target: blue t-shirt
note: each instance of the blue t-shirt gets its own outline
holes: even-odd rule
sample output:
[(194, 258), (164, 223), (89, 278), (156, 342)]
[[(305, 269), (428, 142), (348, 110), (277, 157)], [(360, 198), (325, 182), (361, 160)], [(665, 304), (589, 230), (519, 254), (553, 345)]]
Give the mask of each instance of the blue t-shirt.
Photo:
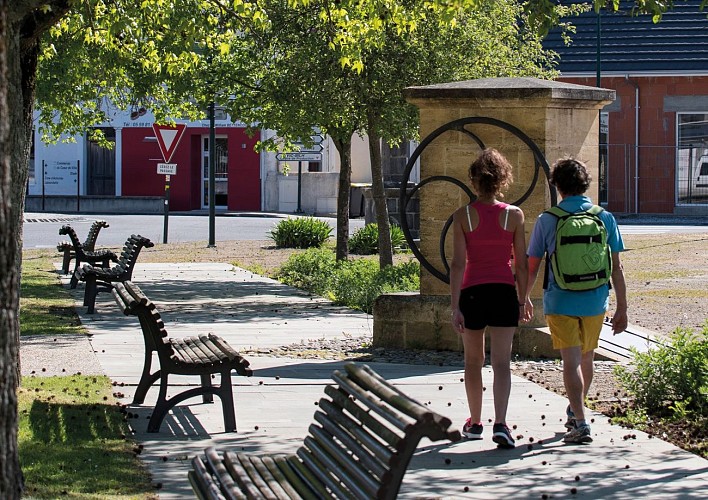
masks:
[[(550, 266), (545, 266), (548, 273), (548, 286), (544, 293), (544, 314), (556, 314), (572, 316), (591, 316), (603, 314), (607, 311), (609, 303), (609, 285), (604, 285), (592, 290), (584, 291), (571, 291), (560, 289), (556, 283)], [(552, 254), (555, 249), (555, 236), (557, 217), (544, 212), (538, 218), (531, 235), (527, 255), (531, 257), (543, 258), (546, 254)], [(614, 216), (604, 209), (599, 215), (606, 228), (608, 237), (608, 244), (612, 253), (624, 251), (625, 247)], [(564, 210), (572, 213), (589, 209), (593, 204), (589, 197), (583, 196), (568, 196), (557, 205)]]

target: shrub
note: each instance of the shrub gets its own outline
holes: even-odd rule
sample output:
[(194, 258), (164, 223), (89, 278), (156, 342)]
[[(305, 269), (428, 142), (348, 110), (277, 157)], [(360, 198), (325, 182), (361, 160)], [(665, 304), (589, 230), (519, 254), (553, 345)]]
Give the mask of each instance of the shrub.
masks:
[[(378, 227), (376, 223), (370, 223), (356, 231), (349, 240), (349, 248), (351, 253), (359, 255), (370, 255), (378, 253)], [(390, 230), (392, 246), (394, 250), (406, 247), (406, 243), (405, 236), (401, 228), (394, 224), (390, 224)]]
[(694, 333), (691, 329), (677, 328), (666, 341), (662, 341), (658, 346), (645, 352), (639, 352), (633, 348), (633, 357), (629, 366), (616, 366), (615, 372), (622, 386), (634, 397), (636, 405), (651, 414), (659, 415), (668, 413), (675, 417), (680, 417), (688, 412), (694, 412), (701, 416), (708, 416), (708, 321), (700, 333)]
[(337, 304), (343, 305), (369, 313), (375, 299), (379, 293), (376, 286), (376, 279), (379, 267), (378, 262), (370, 259), (356, 259), (349, 261), (341, 261), (332, 280), (330, 290), (333, 301)]
[(369, 259), (356, 259), (356, 260), (340, 262), (337, 268), (335, 276), (331, 283), (331, 295), (335, 303), (363, 311), (371, 314), (375, 300), (380, 294), (403, 291), (414, 291), (419, 289), (419, 265), (416, 261), (390, 266), (380, 269), (377, 261)]
[(304, 252), (292, 255), (281, 268), (277, 271), (275, 278), (282, 282), (318, 295), (325, 295), (329, 289), (330, 285), (329, 283), (335, 271), (336, 263), (335, 255), (330, 249), (310, 248)]
[(371, 313), (375, 299), (383, 293), (418, 290), (420, 268), (417, 260), (379, 269), (378, 261), (366, 258), (337, 262), (333, 251), (325, 249), (309, 249), (304, 252), (292, 255), (276, 274), (275, 278), (284, 283), (330, 299), (337, 304)]
[(277, 224), (275, 228), (270, 232), (269, 236), (275, 243), (277, 248), (299, 248), (303, 249), (315, 247), (321, 247), (324, 242), (331, 236), (332, 228), (325, 222), (312, 217), (292, 218), (288, 217)]

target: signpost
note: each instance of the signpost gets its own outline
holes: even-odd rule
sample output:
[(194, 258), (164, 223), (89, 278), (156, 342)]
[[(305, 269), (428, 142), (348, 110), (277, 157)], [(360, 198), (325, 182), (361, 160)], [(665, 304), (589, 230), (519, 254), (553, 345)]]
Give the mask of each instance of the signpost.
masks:
[(165, 176), (164, 224), (163, 233), (163, 244), (167, 244), (168, 236), (169, 201), (170, 195), (170, 175), (176, 175), (177, 164), (170, 161), (186, 129), (186, 124), (166, 125), (160, 125), (154, 123), (152, 127), (165, 163), (157, 163), (157, 174)]
[(297, 200), (297, 208), (296, 213), (302, 213), (301, 202), (302, 176), (302, 162), (307, 161), (321, 161), (322, 157), (321, 153), (323, 150), (322, 142), (324, 141), (324, 136), (320, 134), (310, 136), (310, 141), (313, 145), (310, 147), (305, 147), (301, 138), (294, 144), (299, 147), (299, 151), (293, 152), (281, 152), (276, 155), (276, 161), (297, 161), (298, 165)]

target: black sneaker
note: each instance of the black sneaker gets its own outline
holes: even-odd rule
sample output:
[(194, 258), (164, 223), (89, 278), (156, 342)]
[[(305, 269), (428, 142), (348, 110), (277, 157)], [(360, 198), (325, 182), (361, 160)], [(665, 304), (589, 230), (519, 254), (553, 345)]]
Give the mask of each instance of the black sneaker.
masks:
[(482, 439), (483, 427), (481, 423), (475, 424), (471, 423), (471, 418), (468, 418), (465, 423), (462, 430), (462, 434), (467, 438), (473, 440), (478, 440)]
[(499, 447), (504, 448), (515, 448), (515, 442), (511, 435), (510, 431), (506, 424), (499, 423), (495, 423), (493, 427), (493, 435), (492, 439)]

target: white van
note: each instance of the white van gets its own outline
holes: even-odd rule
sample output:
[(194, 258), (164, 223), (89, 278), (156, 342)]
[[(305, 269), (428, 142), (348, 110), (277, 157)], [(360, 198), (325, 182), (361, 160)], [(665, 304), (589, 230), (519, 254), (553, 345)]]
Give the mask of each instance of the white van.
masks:
[(705, 156), (701, 156), (693, 173), (695, 175), (693, 185), (697, 189), (697, 193), (702, 193), (708, 194), (708, 155), (703, 155)]

